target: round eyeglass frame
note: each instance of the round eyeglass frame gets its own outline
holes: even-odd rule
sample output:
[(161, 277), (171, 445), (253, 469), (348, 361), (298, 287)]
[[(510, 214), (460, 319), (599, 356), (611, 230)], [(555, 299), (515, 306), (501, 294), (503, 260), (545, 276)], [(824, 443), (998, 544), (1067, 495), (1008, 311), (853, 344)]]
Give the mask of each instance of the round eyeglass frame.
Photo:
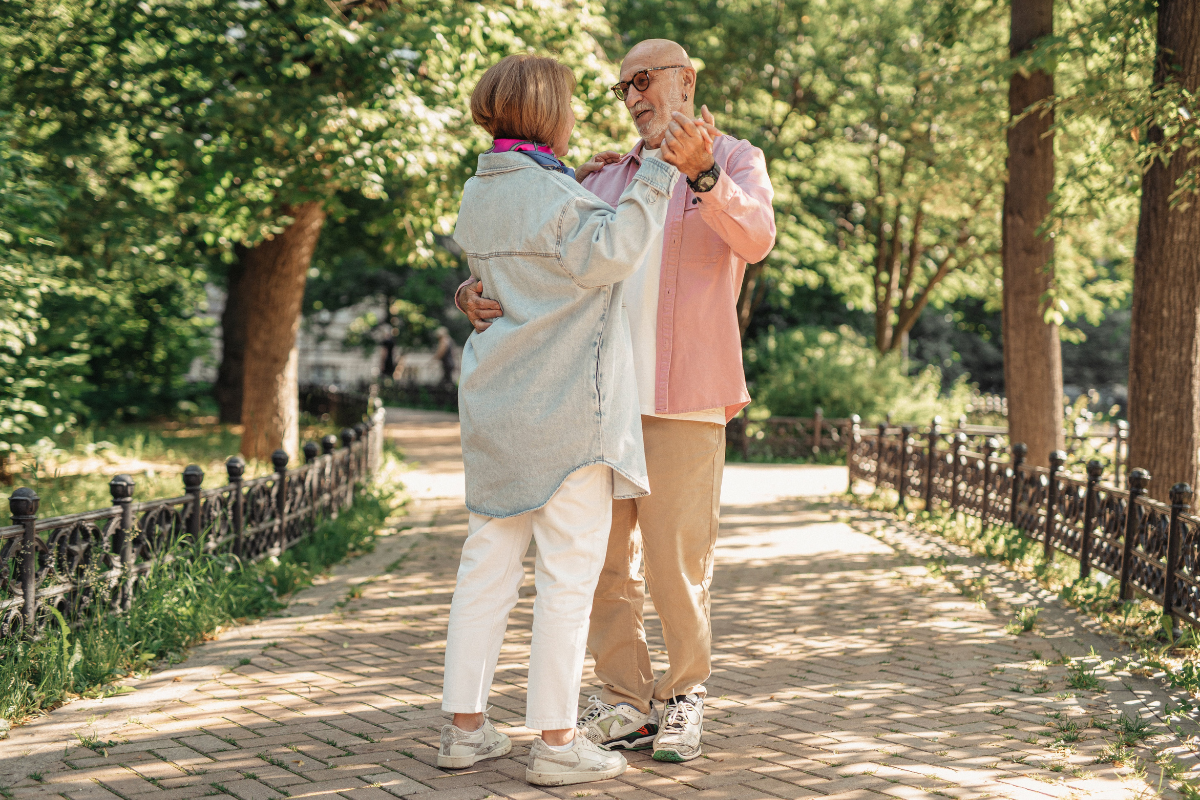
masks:
[[(632, 84), (639, 92), (643, 92), (650, 87), (650, 78), (649, 73), (656, 71), (670, 69), (686, 68), (686, 65), (672, 65), (670, 66), (663, 66), (644, 69), (634, 73), (630, 80), (620, 82), (610, 87), (617, 99), (623, 102), (625, 99), (625, 93)], [(639, 85), (639, 78), (642, 78), (643, 85)]]

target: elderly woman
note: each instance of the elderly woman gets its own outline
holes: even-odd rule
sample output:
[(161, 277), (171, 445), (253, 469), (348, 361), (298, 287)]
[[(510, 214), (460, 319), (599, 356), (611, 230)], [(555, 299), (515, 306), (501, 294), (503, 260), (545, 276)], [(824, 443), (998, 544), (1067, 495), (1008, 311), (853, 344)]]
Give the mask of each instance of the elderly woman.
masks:
[(514, 54), (487, 70), (471, 96), (472, 118), (494, 138), (493, 147), (479, 157), (477, 173), (466, 184), (454, 238), (466, 254), (471, 271), (506, 313), (485, 331), (471, 334), (461, 355), (460, 406), (469, 524), (450, 613), (442, 708), (455, 716), (443, 730), (438, 766), (460, 768), (510, 752), (510, 740), (491, 725), (484, 713), (507, 622), (523, 578), (522, 559), (532, 538), (537, 543), (536, 595), (529, 667), (526, 727), (543, 732), (530, 749), (526, 780), (538, 785), (565, 785), (615, 777), (625, 771), (625, 759), (574, 733), (591, 601), (605, 557), (613, 499), (645, 496), (649, 492), (628, 326), (621, 284), (641, 264), (651, 243), (659, 240), (678, 171), (663, 161), (648, 157), (614, 208), (580, 187), (561, 161), (575, 125), (570, 103), (575, 83), (571, 70), (549, 58)]

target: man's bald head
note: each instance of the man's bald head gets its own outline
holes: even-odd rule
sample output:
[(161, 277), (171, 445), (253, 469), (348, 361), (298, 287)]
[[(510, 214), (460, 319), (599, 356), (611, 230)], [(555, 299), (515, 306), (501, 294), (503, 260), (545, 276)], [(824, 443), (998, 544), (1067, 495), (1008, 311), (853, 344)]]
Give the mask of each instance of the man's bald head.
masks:
[(649, 39), (637, 43), (626, 55), (622, 62), (621, 69), (623, 80), (627, 79), (626, 72), (631, 73), (648, 67), (665, 66), (679, 64), (690, 66), (691, 62), (689, 57), (683, 47), (674, 41), (663, 39)]
[(674, 41), (663, 39), (648, 39), (634, 45), (622, 61), (620, 78), (622, 82), (630, 81), (636, 73), (649, 69), (650, 84), (643, 93), (631, 85), (625, 92), (625, 103), (641, 136), (649, 147), (656, 148), (660, 145), (673, 112), (678, 111), (689, 117), (694, 116), (694, 90), (696, 82), (696, 73), (684, 48)]

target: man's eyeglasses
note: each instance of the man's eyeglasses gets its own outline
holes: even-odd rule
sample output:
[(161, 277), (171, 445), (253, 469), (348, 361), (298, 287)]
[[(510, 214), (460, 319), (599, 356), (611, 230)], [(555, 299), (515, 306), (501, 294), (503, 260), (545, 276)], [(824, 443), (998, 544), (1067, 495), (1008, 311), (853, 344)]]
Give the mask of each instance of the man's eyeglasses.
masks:
[(611, 87), (611, 89), (619, 101), (625, 101), (625, 94), (631, 85), (640, 92), (644, 92), (649, 88), (650, 82), (650, 78), (649, 73), (660, 70), (682, 68), (686, 68), (682, 65), (675, 65), (671, 66), (667, 66), (648, 68), (635, 73), (629, 81), (623, 81)]

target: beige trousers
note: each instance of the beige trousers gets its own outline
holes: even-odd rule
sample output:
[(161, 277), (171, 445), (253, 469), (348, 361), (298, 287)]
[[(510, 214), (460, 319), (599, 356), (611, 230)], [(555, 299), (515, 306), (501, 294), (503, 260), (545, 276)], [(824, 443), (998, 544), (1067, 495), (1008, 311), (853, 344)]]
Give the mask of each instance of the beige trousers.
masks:
[[(603, 688), (601, 698), (605, 703), (628, 703), (647, 713), (653, 700), (665, 701), (674, 696), (693, 692), (702, 694), (711, 669), (710, 587), (719, 520), (720, 494), (725, 455), (725, 428), (716, 424), (641, 416), (651, 495), (640, 498), (614, 501), (612, 523), (605, 562), (595, 594), (588, 641)], [(655, 683), (643, 622), (644, 588), (648, 587), (661, 622), (670, 667)]]

